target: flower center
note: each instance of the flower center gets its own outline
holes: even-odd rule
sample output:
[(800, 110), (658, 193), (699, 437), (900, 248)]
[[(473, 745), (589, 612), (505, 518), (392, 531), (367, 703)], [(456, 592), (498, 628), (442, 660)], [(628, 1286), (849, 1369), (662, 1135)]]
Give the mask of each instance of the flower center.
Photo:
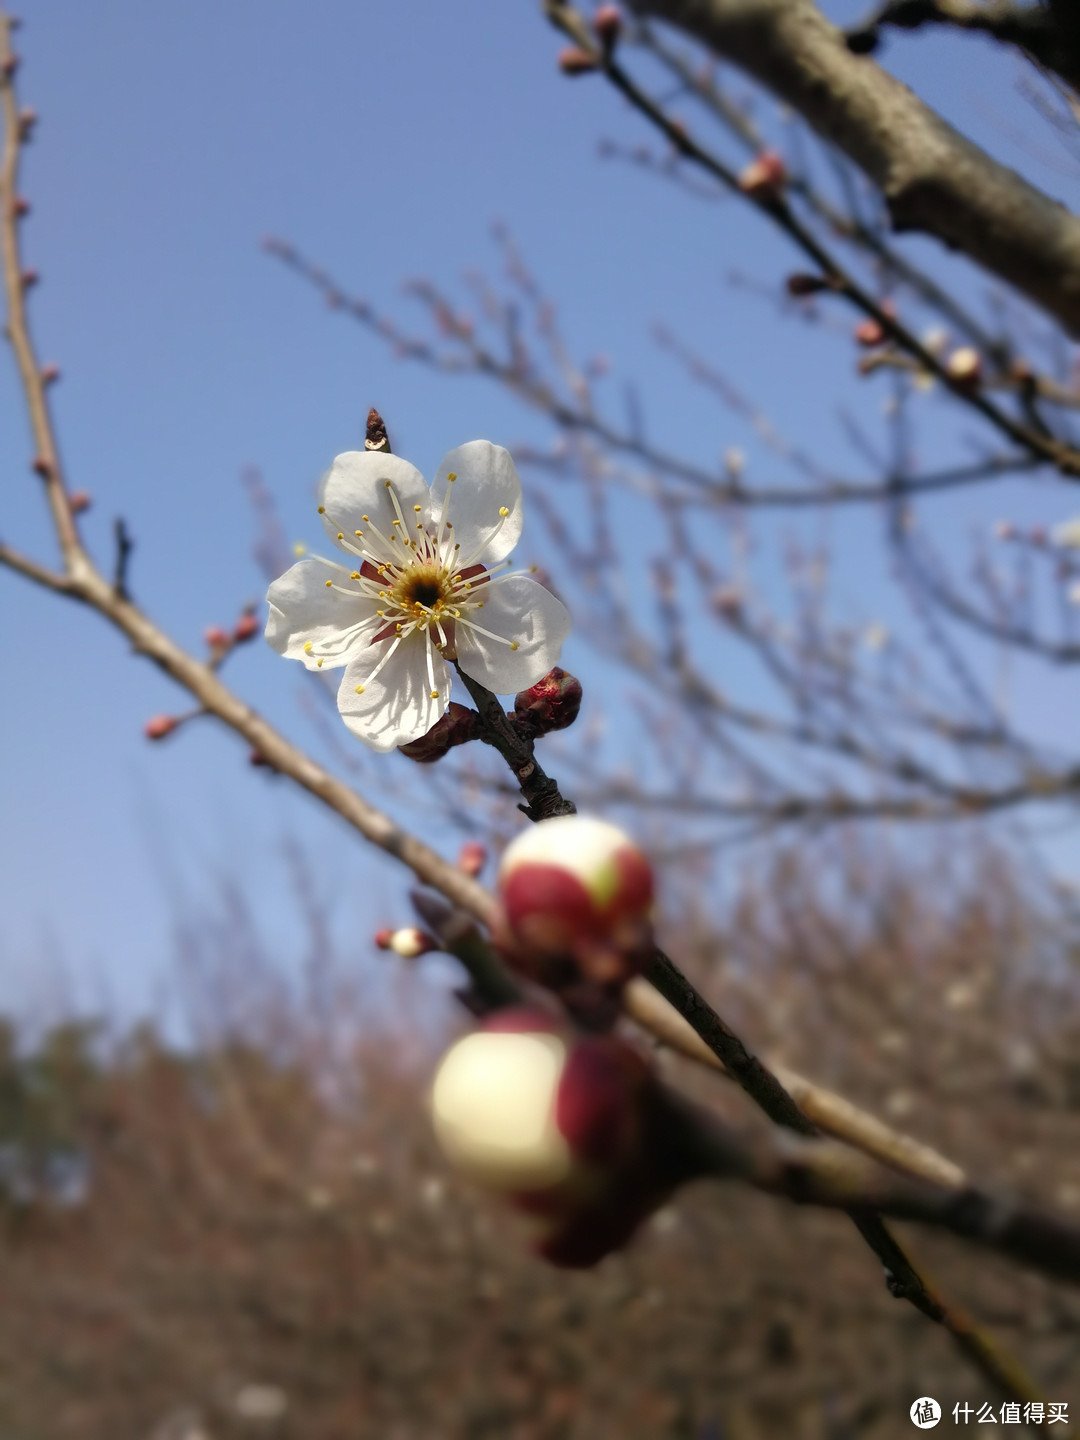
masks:
[(431, 566), (417, 566), (406, 571), (394, 588), (394, 598), (401, 607), (419, 616), (423, 611), (440, 612), (444, 601), (450, 598), (450, 588), (445, 570)]

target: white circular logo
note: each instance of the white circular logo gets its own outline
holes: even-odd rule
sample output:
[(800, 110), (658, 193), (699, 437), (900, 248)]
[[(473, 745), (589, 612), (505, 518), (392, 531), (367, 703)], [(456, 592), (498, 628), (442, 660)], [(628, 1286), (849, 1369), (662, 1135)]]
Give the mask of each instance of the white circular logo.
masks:
[(912, 1404), (909, 1412), (912, 1423), (918, 1428), (932, 1428), (938, 1424), (942, 1415), (941, 1408), (937, 1401), (930, 1397), (921, 1397)]

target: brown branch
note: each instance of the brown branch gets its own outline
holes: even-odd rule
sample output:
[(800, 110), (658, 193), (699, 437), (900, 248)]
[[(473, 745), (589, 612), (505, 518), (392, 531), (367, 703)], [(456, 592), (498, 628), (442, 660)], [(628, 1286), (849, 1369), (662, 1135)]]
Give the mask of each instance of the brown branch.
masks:
[(907, 88), (871, 60), (851, 53), (841, 32), (826, 20), (812, 0), (631, 0), (634, 11), (671, 22), (752, 75), (803, 116), (816, 131), (846, 154), (882, 192), (897, 230), (915, 230), (932, 235), (1015, 287), (1060, 321), (1072, 335), (1080, 334), (1080, 220), (1008, 168), (998, 163), (948, 125)]
[(872, 54), (880, 40), (880, 27), (887, 26), (908, 30), (936, 24), (985, 34), (998, 41), (1018, 47), (1046, 70), (1053, 71), (1075, 89), (1080, 90), (1080, 16), (1071, 0), (1021, 5), (999, 0), (978, 4), (970, 0), (888, 0), (869, 19), (845, 32), (848, 45), (854, 54)]

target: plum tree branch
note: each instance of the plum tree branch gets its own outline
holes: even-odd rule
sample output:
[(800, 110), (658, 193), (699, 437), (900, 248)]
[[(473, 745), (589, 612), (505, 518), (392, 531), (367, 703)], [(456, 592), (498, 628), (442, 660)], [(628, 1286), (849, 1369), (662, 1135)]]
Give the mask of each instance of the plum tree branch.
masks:
[(841, 31), (827, 21), (812, 0), (631, 0), (635, 12), (672, 23), (753, 76), (804, 117), (817, 132), (848, 156), (882, 192), (896, 229), (921, 231), (963, 252), (984, 269), (1000, 277), (1059, 320), (1072, 335), (1080, 334), (1080, 219), (959, 134), (907, 88), (868, 57), (852, 54)]

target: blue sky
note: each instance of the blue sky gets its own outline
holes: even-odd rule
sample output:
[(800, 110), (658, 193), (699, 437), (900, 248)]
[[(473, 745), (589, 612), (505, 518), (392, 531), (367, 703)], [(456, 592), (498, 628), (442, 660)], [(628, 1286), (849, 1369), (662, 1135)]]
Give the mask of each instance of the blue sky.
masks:
[[(272, 0), (192, 0), (175, 7), (116, 0), (91, 5), (28, 0), (22, 7), (20, 94), (42, 117), (22, 181), (34, 210), (25, 227), (25, 258), (44, 276), (31, 305), (41, 355), (64, 369), (55, 405), (70, 482), (95, 496), (85, 531), (99, 556), (108, 554), (111, 519), (122, 513), (137, 541), (131, 580), (138, 599), (178, 639), (195, 647), (206, 624), (228, 621), (266, 588), (251, 556), (253, 520), (238, 476), (246, 464), (260, 466), (291, 538), (316, 540), (311, 486), (336, 452), (357, 446), (369, 403), (386, 414), (396, 448), (430, 474), (445, 449), (471, 438), (544, 440), (545, 426), (487, 383), (441, 379), (393, 359), (376, 339), (336, 315), (258, 246), (267, 233), (290, 239), (358, 293), (408, 318), (400, 283), (423, 274), (453, 290), (466, 270), (497, 268), (491, 222), (506, 222), (552, 295), (579, 354), (604, 353), (643, 384), (652, 424), (704, 461), (752, 440), (658, 359), (648, 333), (656, 317), (723, 360), (747, 392), (765, 398), (785, 430), (855, 469), (834, 424), (837, 399), (855, 396), (847, 344), (776, 324), (757, 298), (724, 283), (733, 268), (772, 281), (793, 263), (788, 247), (744, 208), (706, 206), (629, 168), (598, 159), (599, 139), (646, 139), (640, 124), (601, 82), (564, 80), (553, 63), (560, 42), (531, 4), (312, 0), (301, 9)], [(72, 1000), (138, 1010), (170, 991), (176, 917), (212, 903), (221, 873), (244, 885), (271, 947), (291, 964), (303, 927), (289, 893), (284, 841), (296, 838), (317, 858), (314, 883), (345, 956), (368, 965), (372, 930), (399, 915), (395, 872), (302, 797), (250, 770), (238, 740), (202, 723), (160, 747), (141, 740), (144, 720), (183, 699), (97, 620), (0, 572), (0, 617), (11, 640), (0, 709), (0, 1008), (43, 1014)], [(1030, 112), (1013, 94), (1017, 65), (979, 46), (941, 39), (893, 45), (887, 59), (1000, 154), (1075, 205), (1076, 180), (1015, 147), (1010, 130), (1031, 127)], [(29, 466), (30, 443), (11, 369), (0, 369), (0, 434), (5, 438), (0, 534), (46, 560), (54, 552)], [(298, 675), (259, 641), (229, 663), (229, 680), (291, 735), (309, 741)], [(1069, 507), (1044, 488), (978, 502), (1057, 520)], [(856, 608), (876, 604), (874, 561), (854, 559), (842, 590)], [(403, 760), (364, 758), (361, 784), (376, 801)], [(566, 660), (581, 672), (590, 662), (573, 641)], [(976, 283), (954, 265), (957, 285)]]

